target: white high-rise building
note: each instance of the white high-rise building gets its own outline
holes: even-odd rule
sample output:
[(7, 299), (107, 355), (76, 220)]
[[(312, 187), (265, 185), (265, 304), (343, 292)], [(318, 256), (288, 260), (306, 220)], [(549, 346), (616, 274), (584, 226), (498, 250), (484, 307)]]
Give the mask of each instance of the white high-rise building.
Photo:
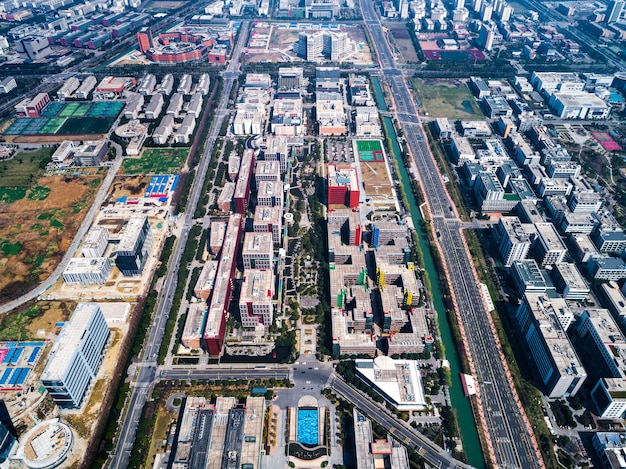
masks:
[(91, 381), (96, 376), (103, 357), (103, 351), (110, 333), (100, 307), (97, 303), (79, 303), (70, 321), (65, 324), (50, 352), (47, 365), (41, 376), (41, 382), (57, 405), (61, 407), (76, 408), (80, 406)]
[(492, 5), (487, 3), (483, 3), (481, 7), (480, 14), (481, 12), (481, 21), (485, 22), (490, 20), (492, 16), (493, 10), (493, 9)]

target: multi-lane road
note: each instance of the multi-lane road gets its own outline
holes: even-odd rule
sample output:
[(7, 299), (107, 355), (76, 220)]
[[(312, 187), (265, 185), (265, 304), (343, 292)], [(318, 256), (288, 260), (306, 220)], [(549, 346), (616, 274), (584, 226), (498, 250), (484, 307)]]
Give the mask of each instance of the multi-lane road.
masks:
[(170, 312), (178, 274), (178, 269), (193, 221), (195, 211), (201, 192), (213, 148), (227, 110), (228, 99), (235, 80), (238, 75), (239, 61), (243, 46), (247, 39), (249, 22), (243, 21), (237, 43), (233, 52), (231, 63), (224, 73), (224, 86), (214, 118), (211, 125), (205, 148), (197, 168), (196, 175), (192, 184), (181, 232), (173, 251), (164, 283), (159, 295), (153, 322), (143, 347), (141, 361), (138, 365), (130, 395), (127, 399), (126, 412), (123, 416), (115, 448), (109, 467), (117, 469), (127, 467), (130, 454), (136, 435), (137, 426), (149, 391), (157, 378), (156, 358), (163, 339), (165, 328)]
[(398, 121), (404, 130), (404, 134), (418, 170), (418, 175), (438, 238), (451, 287), (465, 334), (466, 343), (472, 362), (480, 396), (479, 403), (481, 407), (477, 416), (488, 440), (488, 446), (485, 450), (494, 465), (501, 467), (535, 468), (543, 465), (528, 424), (524, 417), (504, 362), (490, 316), (486, 309), (467, 247), (463, 239), (458, 217), (432, 154), (421, 124), (413, 98), (402, 73), (395, 65), (395, 60), (371, 0), (360, 0), (363, 17), (374, 44), (383, 74), (390, 88)]
[(450, 454), (413, 429), (381, 407), (375, 403), (367, 396), (353, 388), (344, 382), (340, 377), (335, 375), (331, 384), (331, 389), (351, 402), (363, 412), (386, 429), (397, 439), (412, 449), (418, 452), (420, 456), (436, 467), (443, 468), (470, 468), (470, 466), (454, 459)]

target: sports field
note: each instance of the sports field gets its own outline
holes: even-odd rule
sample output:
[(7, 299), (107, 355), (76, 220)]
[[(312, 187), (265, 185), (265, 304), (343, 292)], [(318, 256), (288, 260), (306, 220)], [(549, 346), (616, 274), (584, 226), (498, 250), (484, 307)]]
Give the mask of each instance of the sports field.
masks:
[(360, 161), (369, 161), (367, 162), (375, 161), (380, 162), (384, 161), (384, 155), (383, 155), (381, 142), (378, 140), (357, 140), (356, 144), (359, 157)]
[(622, 149), (620, 145), (606, 132), (595, 131), (591, 134), (597, 142), (607, 151), (621, 151)]
[(125, 158), (122, 164), (122, 173), (126, 175), (158, 175), (177, 174), (188, 155), (188, 149), (178, 148), (146, 148), (140, 158)]
[(18, 118), (13, 123), (3, 134), (7, 135), (78, 135), (103, 134), (107, 132), (123, 108), (125, 103), (117, 101), (79, 102), (51, 102), (42, 110), (40, 118)]

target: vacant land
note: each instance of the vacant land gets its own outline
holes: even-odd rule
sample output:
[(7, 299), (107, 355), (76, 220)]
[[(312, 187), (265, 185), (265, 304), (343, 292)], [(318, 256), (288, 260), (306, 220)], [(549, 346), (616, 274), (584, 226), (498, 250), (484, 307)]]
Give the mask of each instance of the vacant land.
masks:
[(430, 117), (446, 117), (452, 119), (479, 119), (484, 116), (476, 104), (472, 95), (463, 80), (424, 80), (417, 78), (413, 78), (412, 81), (414, 90), (417, 90), (418, 99), (420, 100), (422, 108), (428, 113)]
[(390, 30), (395, 47), (398, 53), (397, 58), (401, 63), (414, 63), (419, 61), (418, 56), (410, 36), (410, 34), (406, 26), (394, 25)]
[(57, 330), (56, 324), (68, 320), (76, 305), (74, 302), (43, 301), (39, 302), (31, 302), (7, 314), (0, 316), (0, 341), (26, 340), (40, 340), (54, 336)]
[(121, 197), (139, 197), (143, 196), (151, 178), (150, 176), (117, 176), (112, 185), (107, 200), (108, 204)]
[(166, 174), (177, 174), (188, 156), (189, 149), (185, 148), (149, 148), (145, 150), (140, 158), (127, 158), (123, 161), (122, 168), (122, 173), (128, 175), (143, 175)]
[[(17, 297), (48, 276), (60, 262), (93, 200), (101, 179), (95, 176), (68, 177), (60, 176), (33, 177), (31, 183), (28, 187), (0, 188), (0, 303)], [(23, 181), (32, 179), (22, 175)], [(17, 176), (13, 176), (13, 181), (18, 180)]]
[(12, 159), (0, 162), (0, 188), (28, 188), (38, 177), (42, 175), (45, 168), (50, 159), (53, 150), (48, 148), (44, 148), (34, 152), (21, 152), (16, 154)]

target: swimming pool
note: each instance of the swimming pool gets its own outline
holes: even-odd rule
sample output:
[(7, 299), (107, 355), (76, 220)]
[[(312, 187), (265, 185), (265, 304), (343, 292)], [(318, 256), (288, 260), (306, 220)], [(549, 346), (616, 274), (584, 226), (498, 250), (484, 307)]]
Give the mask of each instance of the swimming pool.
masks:
[(318, 409), (312, 409), (300, 408), (298, 410), (297, 437), (298, 442), (303, 444), (315, 446), (318, 445), (319, 422), (318, 419)]

